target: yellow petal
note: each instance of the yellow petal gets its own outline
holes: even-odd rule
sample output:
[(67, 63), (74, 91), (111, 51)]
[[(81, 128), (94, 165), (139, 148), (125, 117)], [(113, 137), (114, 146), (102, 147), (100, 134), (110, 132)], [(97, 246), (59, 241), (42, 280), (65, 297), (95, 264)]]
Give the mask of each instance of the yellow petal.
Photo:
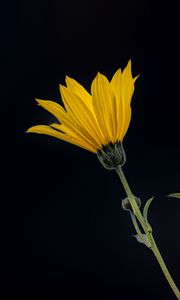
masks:
[(80, 141), (82, 141), (90, 146), (94, 148), (94, 145), (81, 130), (77, 129), (76, 127), (69, 123), (65, 124), (61, 124), (54, 123), (50, 124), (51, 127), (64, 133), (71, 137)]
[(123, 118), (125, 117), (123, 113), (123, 108), (121, 92), (121, 84), (122, 78), (121, 69), (118, 69), (115, 73), (111, 81), (111, 85), (115, 96), (116, 98), (117, 116), (117, 130), (116, 139), (117, 139), (122, 131), (123, 123), (124, 123)]
[(74, 124), (72, 119), (67, 113), (62, 106), (61, 106), (55, 102), (47, 100), (43, 100), (37, 99), (36, 100), (40, 106), (41, 106), (53, 114), (60, 122), (73, 128), (75, 127), (75, 124)]
[(47, 100), (35, 99), (38, 103), (38, 104), (51, 113), (61, 122), (62, 113), (63, 115), (65, 112), (64, 108), (60, 105), (57, 103), (53, 101)]
[(85, 104), (89, 109), (91, 111), (93, 110), (92, 105), (92, 99), (91, 95), (87, 92), (85, 88), (75, 80), (71, 78), (68, 76), (66, 76), (66, 79), (65, 79), (67, 87), (70, 91), (77, 95), (83, 100)]
[(123, 139), (126, 134), (130, 124), (132, 112), (131, 107), (129, 107), (126, 112), (125, 120), (123, 128), (121, 132), (120, 131), (119, 140), (122, 141), (123, 141)]
[[(82, 134), (79, 130), (79, 126), (74, 123), (73, 120), (67, 113), (62, 106), (61, 106), (55, 102), (47, 100), (44, 100), (36, 99), (39, 105), (40, 105), (47, 110), (57, 117), (60, 122), (63, 123), (67, 128), (67, 126), (76, 132), (78, 132), (84, 139), (84, 140), (88, 141), (87, 137), (84, 133), (84, 130), (80, 130), (82, 131)], [(96, 147), (99, 148), (99, 146)]]
[(122, 100), (125, 107), (129, 106), (131, 101), (132, 96), (134, 91), (134, 80), (132, 76), (131, 67), (131, 61), (130, 59), (127, 65), (122, 74), (122, 86), (121, 84), (122, 92)]
[(105, 76), (99, 73), (98, 73), (94, 80), (93, 81), (91, 91), (92, 89), (92, 102), (95, 113), (101, 129), (105, 137), (107, 143), (111, 141), (115, 143), (115, 139), (117, 128), (117, 121), (116, 106), (116, 102), (114, 94), (111, 86), (109, 82)]
[(80, 99), (81, 97), (81, 101), (83, 101), (84, 105), (87, 106), (88, 110), (91, 111), (91, 112), (93, 116), (92, 120), (94, 125), (95, 131), (98, 131), (99, 138), (100, 138), (102, 144), (104, 142), (103, 135), (96, 117), (92, 104), (92, 96), (88, 93), (84, 87), (75, 80), (71, 78), (68, 76), (66, 76), (66, 82), (67, 88), (71, 93), (76, 94)]
[(93, 116), (91, 112), (79, 96), (75, 94), (70, 91), (65, 87), (61, 85), (60, 86), (60, 90), (61, 96), (67, 110), (67, 113), (74, 123), (74, 126), (78, 128), (79, 130), (83, 132), (83, 134), (87, 136), (90, 141), (94, 144), (96, 148), (100, 148), (102, 144), (102, 140), (101, 133), (96, 125), (96, 121)]
[(55, 137), (59, 139), (63, 140), (78, 146), (87, 150), (91, 152), (96, 153), (97, 151), (95, 148), (87, 144), (86, 142), (77, 140), (71, 137), (56, 130), (55, 130), (49, 126), (43, 125), (37, 125), (32, 127), (27, 130), (28, 133), (34, 133), (43, 134)]
[[(66, 126), (68, 126), (76, 131), (77, 131), (74, 123), (72, 119), (63, 108), (63, 107), (58, 104), (55, 102), (47, 100), (44, 100), (36, 99), (39, 105), (46, 109), (47, 110), (57, 117), (58, 120)], [(86, 140), (86, 136), (84, 136), (85, 141)]]
[(131, 66), (131, 61), (130, 59), (127, 65), (122, 74), (121, 89), (122, 103), (123, 109), (123, 113), (124, 117), (123, 120), (123, 124), (121, 134), (121, 138), (123, 139), (126, 132), (128, 128), (131, 117), (131, 111), (130, 107), (131, 101), (133, 95), (134, 89), (134, 83), (137, 77), (135, 78), (132, 77)]

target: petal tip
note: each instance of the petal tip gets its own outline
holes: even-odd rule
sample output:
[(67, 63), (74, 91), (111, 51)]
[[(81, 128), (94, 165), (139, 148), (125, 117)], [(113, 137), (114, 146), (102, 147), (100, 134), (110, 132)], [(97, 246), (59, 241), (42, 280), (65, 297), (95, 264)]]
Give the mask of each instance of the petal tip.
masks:
[(71, 79), (72, 81), (72, 78), (67, 75), (65, 75), (65, 80), (66, 86), (68, 84)]
[(136, 81), (140, 76), (140, 74), (139, 74), (133, 78), (134, 84)]
[(59, 89), (62, 90), (66, 89), (67, 87), (61, 84), (59, 84)]
[(36, 98), (35, 97), (35, 101), (36, 101), (38, 105), (41, 105), (45, 100), (40, 99)]
[(129, 72), (131, 72), (132, 66), (132, 60), (130, 58), (125, 69), (129, 70)]
[(73, 79), (70, 77), (71, 76), (65, 75), (65, 76), (65, 80)]
[(25, 132), (26, 133), (32, 133), (33, 132), (32, 128), (34, 127), (32, 127), (28, 128)]

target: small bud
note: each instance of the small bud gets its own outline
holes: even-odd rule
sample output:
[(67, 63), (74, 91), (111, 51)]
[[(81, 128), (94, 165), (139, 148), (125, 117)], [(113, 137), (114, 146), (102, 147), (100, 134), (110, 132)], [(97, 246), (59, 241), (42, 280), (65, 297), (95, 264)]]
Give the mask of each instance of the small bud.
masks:
[(115, 169), (118, 166), (122, 166), (125, 164), (126, 160), (126, 156), (124, 151), (123, 144), (120, 142), (118, 142), (114, 144), (110, 143), (104, 146), (103, 147), (102, 149), (98, 150), (97, 155), (99, 160), (104, 167), (105, 168), (109, 170)]
[[(129, 200), (128, 197), (122, 200), (122, 208), (127, 211), (132, 211), (133, 213), (133, 210)], [(140, 198), (139, 198), (135, 196), (134, 197), (139, 208), (140, 208), (141, 204)]]

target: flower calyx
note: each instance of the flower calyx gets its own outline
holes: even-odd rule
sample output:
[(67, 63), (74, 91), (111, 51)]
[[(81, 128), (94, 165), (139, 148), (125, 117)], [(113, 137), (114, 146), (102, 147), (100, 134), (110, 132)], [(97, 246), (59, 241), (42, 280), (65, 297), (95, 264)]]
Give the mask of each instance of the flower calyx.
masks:
[(104, 167), (105, 168), (109, 170), (115, 169), (118, 166), (122, 166), (125, 164), (126, 160), (126, 155), (123, 146), (122, 142), (117, 142), (113, 144), (111, 141), (110, 143), (109, 143), (101, 148), (97, 153), (97, 156), (99, 160)]

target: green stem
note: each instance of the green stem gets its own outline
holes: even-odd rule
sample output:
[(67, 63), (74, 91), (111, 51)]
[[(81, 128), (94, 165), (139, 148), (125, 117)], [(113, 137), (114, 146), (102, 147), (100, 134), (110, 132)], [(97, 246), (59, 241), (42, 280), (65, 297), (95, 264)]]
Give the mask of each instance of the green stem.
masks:
[(145, 240), (144, 236), (139, 228), (136, 218), (133, 212), (130, 211), (130, 214), (132, 221), (133, 224), (136, 232), (137, 232), (137, 234), (144, 244), (149, 248), (150, 248), (150, 247), (149, 243)]
[(127, 181), (122, 169), (119, 165), (116, 169), (116, 171), (119, 176), (123, 186), (125, 190), (133, 210), (134, 214), (141, 225), (144, 231), (151, 246), (151, 250), (152, 250), (161, 268), (161, 269), (165, 276), (170, 286), (174, 292), (178, 300), (180, 300), (180, 292), (177, 287), (170, 274), (160, 253), (154, 239), (152, 234), (152, 230), (151, 226), (147, 223), (142, 214), (137, 204), (133, 194), (132, 193)]

